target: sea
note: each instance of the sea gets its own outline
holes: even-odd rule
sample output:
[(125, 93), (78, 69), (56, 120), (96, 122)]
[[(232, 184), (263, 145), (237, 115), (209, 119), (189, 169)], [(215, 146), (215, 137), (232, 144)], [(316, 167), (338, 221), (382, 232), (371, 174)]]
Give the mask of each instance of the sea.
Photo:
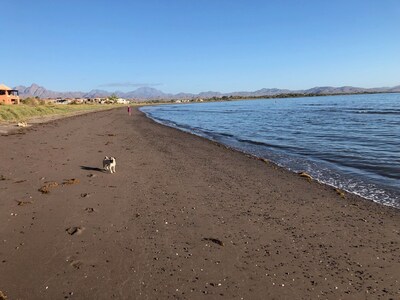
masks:
[(395, 94), (369, 94), (273, 99), (266, 99), (162, 105), (141, 107), (141, 110), (149, 117), (160, 123), (224, 144), (232, 148), (272, 161), (278, 165), (294, 172), (306, 172), (318, 181), (363, 197), (369, 200), (400, 209), (400, 94)]

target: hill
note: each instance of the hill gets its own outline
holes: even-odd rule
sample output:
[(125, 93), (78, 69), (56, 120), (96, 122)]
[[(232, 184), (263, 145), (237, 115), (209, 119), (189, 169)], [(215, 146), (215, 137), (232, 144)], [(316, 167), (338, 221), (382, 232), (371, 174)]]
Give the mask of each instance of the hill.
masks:
[(221, 97), (225, 96), (230, 97), (253, 97), (272, 96), (284, 94), (324, 95), (341, 94), (376, 93), (387, 93), (400, 92), (400, 85), (393, 87), (369, 88), (351, 87), (353, 86), (333, 87), (329, 86), (321, 87), (316, 87), (304, 90), (295, 90), (271, 88), (265, 88), (251, 92), (245, 91), (226, 93), (222, 93), (215, 91), (202, 92), (197, 94), (187, 93), (169, 94), (157, 89), (149, 87), (141, 87), (133, 91), (127, 92), (122, 92), (118, 91), (112, 92), (96, 89), (89, 92), (58, 92), (50, 90), (36, 84), (32, 84), (30, 87), (20, 86), (15, 87), (19, 92), (21, 98), (33, 97), (46, 98), (91, 98), (108, 97), (115, 93), (119, 97), (130, 99), (143, 100), (158, 100), (163, 99), (167, 100), (174, 99), (184, 99)]

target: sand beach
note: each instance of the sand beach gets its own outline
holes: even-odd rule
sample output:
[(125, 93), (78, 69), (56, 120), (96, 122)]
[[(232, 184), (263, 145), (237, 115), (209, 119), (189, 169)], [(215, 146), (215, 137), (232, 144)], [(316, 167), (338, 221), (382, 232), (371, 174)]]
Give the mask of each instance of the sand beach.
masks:
[[(155, 123), (135, 108), (131, 116), (122, 108), (64, 118), (3, 134), (0, 138), (1, 163), (0, 168), (0, 294), (11, 299), (394, 299), (400, 298), (400, 211), (348, 194), (341, 195), (331, 187), (314, 182), (269, 163), (190, 134)], [(117, 157), (116, 174), (102, 172), (102, 160), (105, 155)]]

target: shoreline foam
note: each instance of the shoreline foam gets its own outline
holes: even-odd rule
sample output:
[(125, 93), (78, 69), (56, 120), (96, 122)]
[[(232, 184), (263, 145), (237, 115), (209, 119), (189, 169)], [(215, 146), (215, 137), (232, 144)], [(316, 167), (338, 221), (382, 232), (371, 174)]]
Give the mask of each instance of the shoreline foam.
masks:
[[(275, 144), (265, 144), (262, 142), (253, 142), (251, 139), (247, 140), (242, 140), (240, 135), (236, 136), (231, 134), (222, 134), (217, 128), (215, 132), (210, 126), (206, 129), (192, 126), (188, 123), (183, 124), (171, 119), (166, 119), (157, 114), (153, 115), (152, 111), (144, 111), (140, 109), (148, 117), (160, 124), (202, 137), (203, 138), (214, 141), (228, 147), (244, 153), (267, 159), (279, 166), (296, 173), (303, 172), (307, 172), (311, 174), (314, 180), (332, 187), (341, 189), (370, 201), (383, 205), (400, 209), (400, 191), (385, 181), (377, 182), (353, 172), (354, 170), (361, 172), (364, 170), (353, 169), (352, 172), (341, 170), (341, 166), (311, 157), (304, 157), (298, 158), (295, 153), (271, 150), (271, 147), (279, 147)], [(250, 144), (261, 145), (266, 147), (255, 146)], [(281, 148), (286, 149), (283, 145)]]

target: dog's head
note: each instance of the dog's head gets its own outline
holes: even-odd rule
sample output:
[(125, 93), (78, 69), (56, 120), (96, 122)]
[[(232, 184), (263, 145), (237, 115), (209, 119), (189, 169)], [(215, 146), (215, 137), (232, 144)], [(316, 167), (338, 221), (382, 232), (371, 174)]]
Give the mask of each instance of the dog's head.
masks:
[(115, 157), (110, 157), (109, 159), (111, 163), (115, 163), (116, 161)]

